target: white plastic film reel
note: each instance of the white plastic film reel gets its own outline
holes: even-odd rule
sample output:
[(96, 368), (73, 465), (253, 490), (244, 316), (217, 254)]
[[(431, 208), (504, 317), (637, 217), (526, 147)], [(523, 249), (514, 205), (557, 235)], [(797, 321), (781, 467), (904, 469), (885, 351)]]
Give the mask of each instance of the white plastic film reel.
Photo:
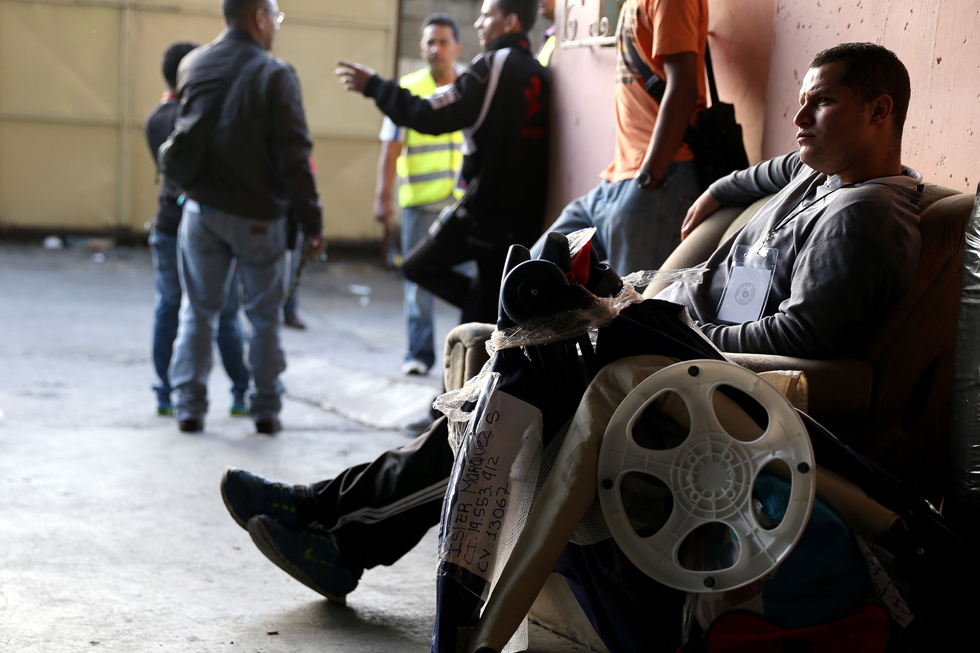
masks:
[[(815, 478), (812, 447), (801, 419), (785, 397), (761, 377), (732, 363), (699, 359), (671, 365), (643, 380), (620, 404), (606, 428), (598, 463), (599, 494), (604, 517), (618, 545), (635, 565), (655, 580), (674, 588), (690, 592), (727, 591), (750, 583), (766, 575), (790, 553), (808, 523), (815, 492)], [(632, 527), (623, 505), (620, 483), (629, 472), (647, 473), (666, 483), (674, 497), (673, 509), (665, 524), (650, 537), (640, 537)], [(675, 391), (686, 403), (691, 419), (690, 434), (680, 446), (665, 450), (646, 449), (636, 443), (632, 430), (648, 405), (660, 394)], [(699, 526), (712, 523), (726, 525), (736, 533), (740, 550), (733, 566), (723, 570), (695, 571), (683, 567), (678, 556), (684, 540)], [(751, 442), (736, 440), (724, 430), (714, 410), (713, 394), (723, 384), (750, 394), (767, 412), (770, 419), (765, 433)], [(783, 521), (770, 531), (761, 527), (752, 512), (752, 489), (759, 472), (773, 460), (782, 460), (790, 468), (792, 487)]]

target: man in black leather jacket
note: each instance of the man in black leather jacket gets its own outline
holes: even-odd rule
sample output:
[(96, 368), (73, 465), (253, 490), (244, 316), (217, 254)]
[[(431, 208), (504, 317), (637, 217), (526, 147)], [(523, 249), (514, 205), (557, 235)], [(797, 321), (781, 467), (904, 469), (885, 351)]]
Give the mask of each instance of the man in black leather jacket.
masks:
[[(531, 54), (527, 33), (536, 20), (536, 0), (485, 0), (476, 28), (485, 50), (454, 83), (438, 89), (431, 97), (419, 98), (399, 86), (397, 80), (384, 80), (368, 67), (340, 60), (337, 72), (347, 89), (375, 99), (378, 107), (396, 124), (424, 133), (439, 134), (460, 130), (464, 133), (464, 161), (456, 184), (464, 193), (452, 217), (444, 217), (438, 230), (426, 237), (410, 252), (403, 266), (405, 277), (462, 309), (462, 321), (495, 321), (501, 274), (509, 245), (518, 243), (529, 247), (540, 235), (547, 193), (548, 128), (550, 74)], [(476, 260), (480, 273), (475, 281), (452, 267), (470, 260)]]
[(207, 380), (211, 366), (214, 317), (224, 303), (227, 281), (237, 260), (243, 279), (246, 314), (252, 326), (249, 354), (254, 383), (249, 394), (249, 411), (260, 433), (273, 434), (282, 428), (278, 418), (283, 388), (278, 376), (285, 368), (285, 356), (280, 342), (279, 327), (284, 288), (287, 208), (292, 206), (314, 249), (323, 250), (321, 207), (309, 160), (312, 148), (295, 73), (288, 63), (268, 55), (282, 19), (276, 0), (223, 0), (222, 7), (227, 28), (216, 40), (186, 56), (178, 71), (178, 92), (182, 100), (176, 128), (186, 131), (199, 120), (206, 119), (212, 105), (218, 113), (206, 138), (206, 157), (202, 174), (185, 189), (187, 198), (180, 230), (181, 278), (188, 305), (181, 315), (171, 379), (176, 392), (175, 409), (181, 431), (200, 432), (207, 407)]

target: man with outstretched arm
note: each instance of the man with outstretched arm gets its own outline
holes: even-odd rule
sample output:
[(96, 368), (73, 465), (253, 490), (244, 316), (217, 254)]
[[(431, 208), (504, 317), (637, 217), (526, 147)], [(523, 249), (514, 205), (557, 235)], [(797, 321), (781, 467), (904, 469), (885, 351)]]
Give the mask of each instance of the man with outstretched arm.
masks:
[[(860, 348), (860, 336), (907, 290), (918, 260), (920, 242), (918, 228), (919, 175), (901, 166), (901, 135), (910, 96), (908, 73), (892, 52), (874, 44), (844, 44), (816, 55), (804, 80), (797, 116), (799, 152), (768, 161), (716, 182), (688, 212), (688, 225), (700, 222), (721, 201), (745, 202), (773, 192), (777, 195), (712, 255), (702, 285), (673, 284), (657, 297), (686, 306), (707, 336), (723, 351), (829, 358)], [(444, 490), (452, 465), (452, 452), (446, 444), (446, 420), (441, 417), (430, 430), (402, 449), (387, 452), (374, 461), (348, 470), (335, 479), (308, 486), (282, 486), (240, 470), (228, 469), (222, 482), (223, 497), (236, 522), (247, 527), (260, 549), (288, 573), (329, 598), (351, 592), (368, 558), (375, 564), (389, 564), (409, 550), (438, 519)], [(303, 557), (309, 546), (330, 565), (319, 565)], [(745, 283), (754, 283), (755, 292), (746, 293)]]
[[(550, 75), (532, 55), (527, 35), (537, 15), (537, 0), (484, 0), (481, 15), (475, 24), (484, 52), (453, 82), (425, 98), (416, 97), (393, 80), (384, 80), (369, 68), (342, 60), (336, 72), (347, 89), (370, 97), (394, 123), (430, 135), (463, 130), (463, 164), (456, 184), (464, 196), (440, 218), (439, 226), (410, 252), (402, 268), (406, 277), (462, 310), (462, 321), (495, 321), (501, 274), (510, 244), (530, 245), (540, 235), (546, 198)], [(453, 269), (458, 264), (476, 260), (479, 275), (474, 279)]]

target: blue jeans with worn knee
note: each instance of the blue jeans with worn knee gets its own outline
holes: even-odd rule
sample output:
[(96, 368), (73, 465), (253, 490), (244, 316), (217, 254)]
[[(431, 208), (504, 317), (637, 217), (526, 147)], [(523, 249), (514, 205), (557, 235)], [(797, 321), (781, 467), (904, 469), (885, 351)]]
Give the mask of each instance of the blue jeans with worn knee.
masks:
[(283, 388), (279, 378), (286, 365), (279, 332), (281, 307), (284, 297), (286, 218), (269, 221), (251, 219), (208, 208), (199, 208), (189, 201), (185, 206), (179, 234), (179, 267), (184, 295), (180, 312), (180, 322), (170, 376), (176, 394), (175, 411), (178, 419), (202, 419), (207, 409), (207, 381), (212, 364), (211, 341), (214, 335), (218, 314), (225, 302), (229, 279), (237, 261), (242, 281), (245, 313), (251, 326), (248, 359), (253, 378), (253, 386), (249, 394), (249, 412), (256, 421), (274, 418), (280, 413)]
[[(592, 243), (600, 259), (608, 259), (611, 267), (622, 277), (634, 271), (658, 269), (680, 242), (680, 228), (687, 211), (700, 194), (693, 161), (671, 163), (660, 186), (646, 189), (638, 188), (632, 179), (615, 182), (604, 180), (590, 192), (568, 204), (555, 223), (546, 230), (568, 234), (583, 228), (595, 227), (597, 231)], [(530, 250), (535, 257), (540, 255), (544, 240), (544, 235)]]
[[(405, 357), (405, 362), (416, 360), (431, 368), (435, 361), (434, 336), (434, 294), (407, 280), (404, 283), (404, 311), (406, 320), (408, 345)], [(410, 250), (424, 238), (433, 222), (438, 218), (439, 212), (419, 207), (404, 207), (402, 211), (402, 219), (401, 234), (403, 259), (407, 257)]]
[[(154, 263), (156, 291), (152, 352), (155, 370), (159, 380), (154, 389), (160, 402), (170, 402), (172, 389), (168, 372), (178, 328), (178, 315), (182, 296), (178, 268), (178, 237), (152, 229), (149, 240)], [(238, 314), (240, 303), (240, 281), (236, 275), (231, 281), (228, 298), (220, 314), (217, 338), (217, 344), (224, 368), (232, 382), (231, 392), (235, 398), (243, 398), (248, 388), (250, 374), (244, 359), (243, 331)]]

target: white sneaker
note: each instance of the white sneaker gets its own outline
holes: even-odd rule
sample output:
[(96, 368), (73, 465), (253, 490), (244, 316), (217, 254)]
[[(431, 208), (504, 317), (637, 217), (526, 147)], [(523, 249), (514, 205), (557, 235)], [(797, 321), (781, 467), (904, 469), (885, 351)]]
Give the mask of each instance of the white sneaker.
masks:
[(429, 372), (429, 367), (423, 363), (417, 360), (411, 360), (405, 362), (402, 367), (402, 373), (406, 375), (425, 375)]

